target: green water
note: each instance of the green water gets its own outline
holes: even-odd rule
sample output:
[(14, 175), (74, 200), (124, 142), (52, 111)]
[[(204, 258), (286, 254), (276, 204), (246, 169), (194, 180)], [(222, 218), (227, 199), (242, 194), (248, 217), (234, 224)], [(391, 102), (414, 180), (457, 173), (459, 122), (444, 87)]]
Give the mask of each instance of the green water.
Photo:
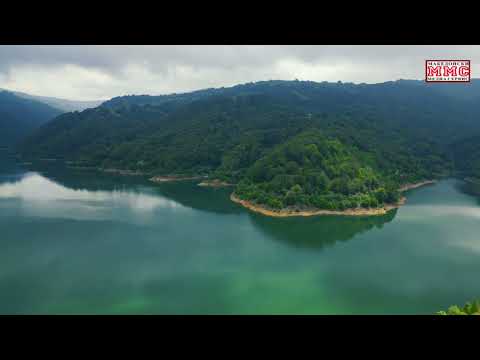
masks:
[(12, 161), (2, 160), (0, 164), (0, 314), (337, 314), (397, 314), (430, 313), (480, 297), (480, 206), (476, 198), (463, 193), (454, 179), (409, 192), (407, 205), (385, 217), (348, 218), (344, 217), (291, 218), (277, 219), (254, 214), (229, 201), (227, 189), (209, 189), (186, 183), (154, 185), (143, 179), (67, 170), (52, 166), (39, 172), (27, 172)]

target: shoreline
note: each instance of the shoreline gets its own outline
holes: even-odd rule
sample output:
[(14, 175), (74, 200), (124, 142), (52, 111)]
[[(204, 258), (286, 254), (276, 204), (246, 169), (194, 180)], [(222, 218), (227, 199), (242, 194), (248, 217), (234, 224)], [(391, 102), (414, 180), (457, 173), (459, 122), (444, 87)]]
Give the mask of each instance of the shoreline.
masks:
[(426, 180), (421, 182), (415, 183), (411, 183), (402, 185), (399, 189), (400, 192), (405, 192), (409, 190), (415, 189), (423, 186), (437, 183), (437, 180)]
[[(289, 209), (272, 210), (245, 200), (236, 197), (233, 192), (230, 196), (230, 200), (254, 212), (273, 217), (293, 217), (297, 216), (304, 217), (323, 215), (348, 216), (379, 216), (384, 215), (393, 210), (399, 208), (406, 203), (406, 197), (402, 196), (397, 204), (386, 204), (380, 208), (355, 208), (343, 210), (329, 210), (323, 209), (298, 211)], [(399, 188), (399, 192), (404, 192), (424, 186), (436, 183), (436, 180), (426, 180), (418, 183), (406, 184)]]
[(286, 209), (276, 210), (267, 209), (257, 204), (254, 204), (246, 200), (239, 199), (233, 192), (230, 196), (230, 200), (250, 210), (267, 216), (276, 217), (305, 217), (323, 215), (348, 216), (374, 216), (385, 215), (390, 211), (398, 208), (406, 202), (406, 198), (403, 196), (397, 204), (387, 204), (383, 207), (379, 208), (360, 208), (341, 210), (330, 210), (322, 209), (298, 211)]
[(146, 174), (138, 171), (124, 170), (108, 168), (107, 169), (103, 168), (99, 168), (100, 171), (106, 173), (110, 173), (122, 175), (135, 176), (143, 176)]
[(204, 177), (200, 176), (187, 177), (169, 176), (154, 176), (149, 179), (150, 181), (158, 183), (169, 182), (179, 181), (192, 180), (204, 179)]
[(196, 185), (206, 187), (215, 187), (213, 188), (224, 187), (233, 186), (236, 184), (232, 184), (216, 179), (212, 180), (204, 180)]

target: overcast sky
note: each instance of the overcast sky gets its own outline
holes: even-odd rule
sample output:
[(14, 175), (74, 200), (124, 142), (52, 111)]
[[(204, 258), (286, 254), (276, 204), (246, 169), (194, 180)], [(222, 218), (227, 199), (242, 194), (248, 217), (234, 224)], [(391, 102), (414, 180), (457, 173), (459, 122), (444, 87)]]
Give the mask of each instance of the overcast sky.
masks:
[(264, 46), (53, 46), (0, 46), (0, 87), (32, 94), (78, 100), (102, 100), (121, 95), (132, 94), (163, 94), (175, 92), (184, 92), (203, 88), (227, 86), (253, 81), (277, 79), (290, 80), (334, 81), (374, 83), (400, 79), (424, 79), (424, 59), (470, 59), (472, 63), (472, 77), (476, 77), (476, 70), (480, 64), (480, 46)]

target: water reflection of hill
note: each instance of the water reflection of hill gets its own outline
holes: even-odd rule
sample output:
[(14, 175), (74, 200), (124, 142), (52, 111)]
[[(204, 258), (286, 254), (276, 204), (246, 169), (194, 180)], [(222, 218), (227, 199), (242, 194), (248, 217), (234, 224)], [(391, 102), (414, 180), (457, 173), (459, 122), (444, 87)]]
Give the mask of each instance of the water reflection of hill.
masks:
[(59, 162), (49, 162), (42, 162), (26, 165), (25, 169), (31, 172), (36, 172), (45, 177), (73, 190), (108, 191), (127, 189), (147, 184), (147, 180), (140, 177), (113, 175), (93, 170), (86, 170), (67, 167)]
[(229, 199), (230, 194), (232, 191), (231, 187), (225, 188), (214, 188), (197, 186), (197, 182), (180, 182), (176, 183), (168, 183), (156, 185), (158, 193), (168, 198), (176, 201), (183, 205), (197, 209), (218, 213), (229, 214), (240, 213), (244, 210)]
[(382, 228), (384, 224), (392, 221), (396, 214), (397, 210), (394, 210), (383, 216), (356, 217), (340, 216), (323, 216), (307, 218), (272, 218), (252, 213), (251, 216), (252, 221), (259, 229), (275, 239), (288, 245), (293, 247), (320, 250), (326, 247), (332, 246), (339, 241), (348, 241), (356, 235), (375, 228)]
[(229, 196), (231, 192), (231, 188), (210, 188), (197, 186), (197, 182), (191, 181), (156, 184), (149, 181), (147, 177), (135, 176), (126, 176), (100, 172), (92, 170), (83, 170), (68, 168), (53, 162), (27, 166), (29, 170), (37, 172), (43, 176), (64, 186), (74, 190), (105, 191), (122, 190), (127, 191), (140, 191), (148, 193), (150, 195), (158, 195), (177, 202), (184, 206), (190, 207), (196, 209), (218, 213), (238, 213), (242, 211), (238, 206), (229, 200)]

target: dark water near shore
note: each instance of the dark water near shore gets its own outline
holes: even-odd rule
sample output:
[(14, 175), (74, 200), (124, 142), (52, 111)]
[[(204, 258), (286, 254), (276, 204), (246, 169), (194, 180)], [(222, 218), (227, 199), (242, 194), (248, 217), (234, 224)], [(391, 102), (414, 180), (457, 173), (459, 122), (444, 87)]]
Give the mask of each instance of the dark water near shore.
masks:
[(32, 313), (77, 314), (149, 314), (381, 314), (430, 313), (480, 297), (480, 206), (477, 199), (462, 192), (457, 181), (448, 180), (409, 192), (406, 205), (384, 217), (356, 217), (270, 218), (252, 213), (229, 201), (229, 190), (198, 187), (192, 182), (155, 185), (141, 178), (106, 175), (91, 172), (66, 170), (53, 165), (39, 172), (27, 172), (11, 160), (1, 159), (0, 167), (0, 314)]

